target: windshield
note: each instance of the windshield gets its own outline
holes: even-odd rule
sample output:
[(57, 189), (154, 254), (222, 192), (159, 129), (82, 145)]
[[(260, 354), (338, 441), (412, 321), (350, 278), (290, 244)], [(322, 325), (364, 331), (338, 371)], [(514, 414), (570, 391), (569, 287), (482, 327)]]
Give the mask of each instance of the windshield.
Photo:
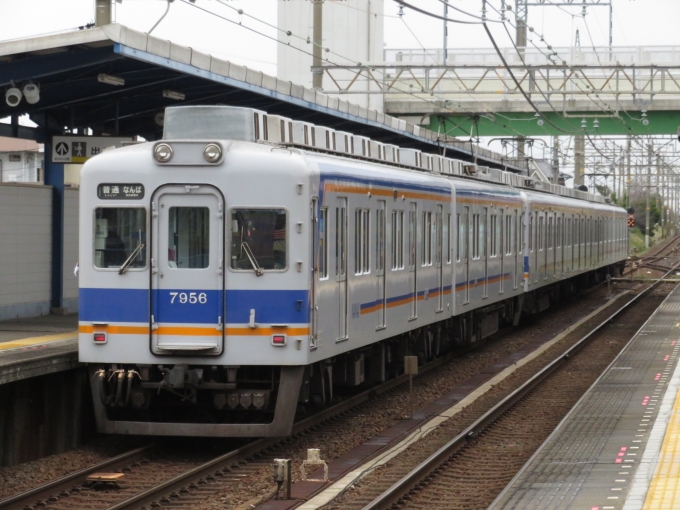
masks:
[(95, 213), (94, 262), (96, 268), (120, 268), (130, 256), (141, 244), (145, 245), (129, 263), (129, 269), (146, 268), (146, 210), (142, 208), (96, 208)]
[(249, 257), (249, 251), (261, 270), (284, 270), (287, 266), (287, 234), (286, 211), (282, 209), (233, 209), (232, 217), (231, 268), (239, 270), (251, 270), (255, 269)]

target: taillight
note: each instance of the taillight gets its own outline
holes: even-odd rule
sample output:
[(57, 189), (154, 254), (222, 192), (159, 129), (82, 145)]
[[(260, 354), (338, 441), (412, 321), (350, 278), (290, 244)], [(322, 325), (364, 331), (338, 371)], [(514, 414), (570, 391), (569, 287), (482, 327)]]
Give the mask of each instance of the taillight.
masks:
[(106, 343), (107, 339), (106, 337), (106, 333), (102, 332), (95, 332), (93, 338), (94, 342), (100, 344)]
[(286, 344), (286, 335), (280, 335), (276, 334), (272, 336), (272, 344), (278, 346), (285, 346)]

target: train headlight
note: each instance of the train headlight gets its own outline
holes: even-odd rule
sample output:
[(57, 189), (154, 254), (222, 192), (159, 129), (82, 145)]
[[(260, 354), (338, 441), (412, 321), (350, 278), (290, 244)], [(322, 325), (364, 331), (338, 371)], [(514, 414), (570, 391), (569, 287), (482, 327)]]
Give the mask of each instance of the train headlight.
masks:
[(203, 154), (205, 160), (210, 163), (215, 163), (220, 160), (222, 154), (222, 150), (220, 146), (211, 142), (210, 144), (206, 145), (204, 149)]
[(153, 154), (155, 160), (161, 163), (169, 162), (173, 155), (173, 151), (171, 146), (165, 143), (159, 143), (154, 147)]

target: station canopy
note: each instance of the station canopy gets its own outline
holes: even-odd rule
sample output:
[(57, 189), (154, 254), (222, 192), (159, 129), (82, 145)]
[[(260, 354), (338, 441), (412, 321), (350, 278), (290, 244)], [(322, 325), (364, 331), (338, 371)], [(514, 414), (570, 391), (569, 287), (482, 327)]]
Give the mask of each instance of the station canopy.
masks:
[(68, 130), (90, 128), (95, 135), (141, 136), (148, 140), (156, 140), (162, 136), (161, 114), (166, 106), (216, 104), (247, 107), (369, 137), (378, 141), (441, 155), (446, 147), (446, 156), (469, 161), (476, 159), (478, 164), (515, 171), (526, 171), (503, 161), (501, 155), (466, 143), (457, 142), (405, 121), (263, 73), (169, 41), (160, 39), (118, 24), (112, 24), (79, 30), (0, 43), (0, 85), (4, 95), (12, 86), (22, 90), (28, 82), (39, 86), (39, 100), (30, 104), (23, 96), (16, 106), (11, 106), (4, 100), (0, 101), (0, 118), (28, 114), (38, 128), (0, 123), (0, 135), (25, 138), (47, 143), (51, 136), (64, 134)]

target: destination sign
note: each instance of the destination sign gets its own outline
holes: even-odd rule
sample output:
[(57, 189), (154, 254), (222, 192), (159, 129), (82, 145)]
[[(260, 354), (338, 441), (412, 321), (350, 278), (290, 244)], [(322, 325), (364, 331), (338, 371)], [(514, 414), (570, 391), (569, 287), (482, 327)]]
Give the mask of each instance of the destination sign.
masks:
[(144, 186), (139, 183), (104, 183), (98, 185), (97, 194), (99, 199), (142, 199), (144, 196)]

